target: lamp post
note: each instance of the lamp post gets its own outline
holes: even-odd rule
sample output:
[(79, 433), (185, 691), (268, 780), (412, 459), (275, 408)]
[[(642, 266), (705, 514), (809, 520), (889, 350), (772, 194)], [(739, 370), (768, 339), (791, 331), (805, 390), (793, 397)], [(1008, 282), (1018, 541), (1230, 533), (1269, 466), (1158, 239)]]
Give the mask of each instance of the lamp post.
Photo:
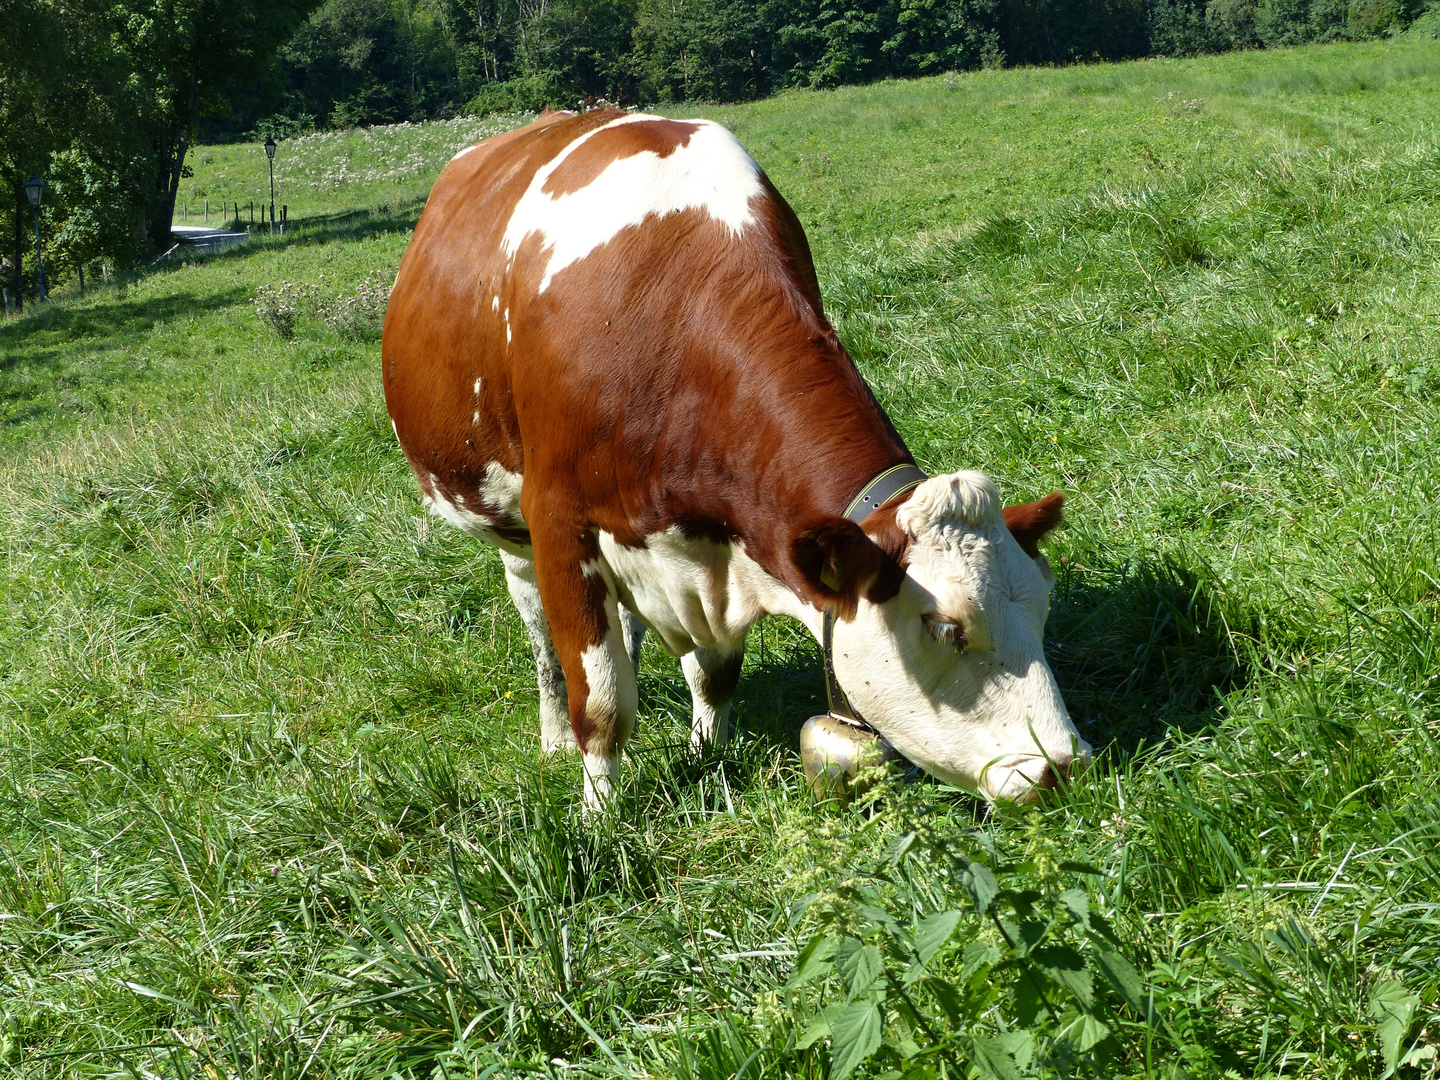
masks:
[(39, 217), (38, 213), (45, 182), (33, 173), (23, 186), (32, 209), (34, 221), (37, 262), (37, 272), (39, 300), (46, 300), (46, 290), (41, 249)]
[(273, 163), (277, 146), (272, 136), (268, 136), (264, 144), (264, 149), (269, 161), (270, 181), (270, 215), (271, 229), (273, 232), (275, 219), (274, 186), (274, 180)]

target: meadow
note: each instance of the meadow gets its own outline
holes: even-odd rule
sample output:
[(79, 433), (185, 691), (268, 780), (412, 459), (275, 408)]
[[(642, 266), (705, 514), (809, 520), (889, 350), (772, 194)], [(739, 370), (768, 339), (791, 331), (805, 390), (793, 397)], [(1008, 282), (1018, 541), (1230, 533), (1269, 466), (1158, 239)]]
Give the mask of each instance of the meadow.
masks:
[[(816, 647), (796, 625), (772, 621), (752, 632), (729, 744), (696, 760), (686, 752), (689, 697), (677, 662), (646, 641), (639, 725), (615, 815), (582, 822), (577, 761), (540, 758), (534, 667), (496, 555), (425, 515), (383, 408), (374, 329), (335, 314), (398, 263), (430, 182), (455, 141), (490, 127), (413, 125), (282, 143), (276, 159), (291, 228), (217, 255), (173, 259), (86, 294), (64, 293), (0, 327), (0, 1068), (13, 1077), (311, 1078), (666, 1077), (1434, 1077), (1440, 1074), (1440, 137), (1440, 42), (1395, 41), (1053, 70), (989, 71), (694, 109), (733, 128), (807, 224), (831, 319), (924, 468), (985, 468), (1011, 501), (1066, 490), (1068, 523), (1047, 544), (1058, 578), (1046, 648), (1080, 732), (1103, 752), (1065, 797), (1031, 809), (989, 805), (924, 780), (894, 781), (858, 803), (815, 800), (800, 778), (795, 732), (824, 697)], [(266, 168), (255, 147), (200, 148), (191, 197), (255, 198)], [(283, 327), (256, 314), (281, 292), (299, 298)]]

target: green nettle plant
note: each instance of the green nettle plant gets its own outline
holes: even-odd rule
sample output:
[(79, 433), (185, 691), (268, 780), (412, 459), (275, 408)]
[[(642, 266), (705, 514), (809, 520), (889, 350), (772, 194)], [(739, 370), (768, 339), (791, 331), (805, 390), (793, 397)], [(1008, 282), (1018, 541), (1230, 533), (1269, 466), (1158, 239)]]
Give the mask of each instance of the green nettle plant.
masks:
[(803, 898), (799, 908), (816, 918), (819, 930), (801, 951), (789, 988), (796, 994), (798, 1049), (828, 1041), (831, 1080), (841, 1080), (863, 1067), (896, 1080), (977, 1075), (1002, 1080), (1041, 1075), (1105, 1074), (1120, 1050), (1122, 1033), (1146, 1030), (1145, 992), (1140, 975), (1080, 881), (1100, 872), (1083, 864), (1061, 861), (1043, 844), (1019, 860), (1006, 860), (988, 836), (936, 830), (912, 814), (866, 870)]

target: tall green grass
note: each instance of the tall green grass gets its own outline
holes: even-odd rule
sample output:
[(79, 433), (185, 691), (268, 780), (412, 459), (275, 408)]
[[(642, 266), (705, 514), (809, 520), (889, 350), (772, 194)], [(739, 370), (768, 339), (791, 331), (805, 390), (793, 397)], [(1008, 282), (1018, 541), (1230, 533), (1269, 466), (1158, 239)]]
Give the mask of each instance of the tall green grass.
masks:
[(697, 760), (686, 753), (688, 695), (677, 665), (650, 642), (642, 662), (641, 724), (613, 819), (581, 821), (577, 762), (539, 759), (533, 665), (494, 555), (424, 516), (382, 408), (374, 341), (352, 341), (305, 313), (284, 341), (255, 317), (256, 289), (299, 280), (333, 298), (397, 263), (420, 205), (341, 186), (288, 234), (58, 300), (0, 328), (0, 500), (0, 1063), (16, 1077), (485, 1077), (524, 1074), (755, 1076), (1435, 1076), (1440, 1026), (1440, 642), (1435, 390), (1440, 379), (1440, 48), (1397, 42), (1055, 71), (1014, 71), (785, 97), (722, 113), (794, 203), (812, 234), (831, 318), (924, 466), (986, 468), (1016, 499), (1066, 489), (1070, 522), (1049, 545), (1058, 576), (1048, 651), (1079, 728), (1103, 754), (1063, 799), (1026, 812), (990, 807), (922, 781), (892, 784), (863, 806), (815, 802), (799, 782), (794, 731), (823, 695), (813, 642), (783, 622), (753, 632), (730, 744)]

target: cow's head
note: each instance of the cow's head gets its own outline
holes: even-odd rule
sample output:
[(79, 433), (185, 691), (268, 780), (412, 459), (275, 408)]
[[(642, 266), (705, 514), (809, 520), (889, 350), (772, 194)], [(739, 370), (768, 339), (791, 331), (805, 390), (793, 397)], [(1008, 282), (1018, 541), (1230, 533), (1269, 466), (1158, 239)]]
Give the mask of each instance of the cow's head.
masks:
[(1026, 800), (1088, 762), (1091, 747), (1077, 735), (1043, 653), (1042, 637), (1055, 577), (1036, 543), (1060, 518), (1062, 495), (1001, 511), (996, 487), (978, 472), (961, 472), (925, 480), (905, 501), (878, 509), (861, 527), (839, 517), (806, 529), (793, 540), (792, 553), (810, 599), (837, 612), (833, 650), (836, 676), (854, 706), (906, 757), (942, 780), (1001, 799)]

